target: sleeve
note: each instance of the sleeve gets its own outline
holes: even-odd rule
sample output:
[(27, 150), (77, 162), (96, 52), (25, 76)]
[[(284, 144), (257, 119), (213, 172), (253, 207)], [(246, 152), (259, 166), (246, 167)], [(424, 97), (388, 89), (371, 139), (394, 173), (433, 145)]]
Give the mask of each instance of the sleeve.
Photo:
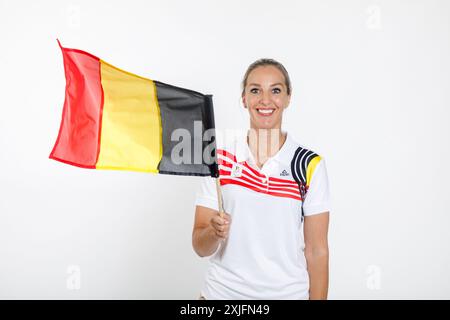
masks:
[(215, 178), (209, 176), (200, 178), (202, 179), (200, 186), (197, 191), (195, 205), (207, 207), (218, 211), (218, 198), (217, 194)]
[(303, 204), (303, 208), (304, 216), (308, 216), (325, 212), (331, 210), (331, 200), (329, 188), (329, 183), (325, 161), (322, 157), (315, 170), (311, 179), (311, 183), (308, 190)]

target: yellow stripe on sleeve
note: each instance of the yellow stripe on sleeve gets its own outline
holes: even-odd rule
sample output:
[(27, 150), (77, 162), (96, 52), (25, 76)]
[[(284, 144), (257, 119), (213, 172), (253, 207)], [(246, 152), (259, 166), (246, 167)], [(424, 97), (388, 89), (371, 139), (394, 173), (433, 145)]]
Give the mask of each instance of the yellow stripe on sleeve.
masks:
[(309, 188), (310, 182), (311, 184), (312, 177), (319, 162), (320, 162), (321, 158), (320, 156), (316, 156), (310, 161), (307, 170), (307, 179), (306, 184)]

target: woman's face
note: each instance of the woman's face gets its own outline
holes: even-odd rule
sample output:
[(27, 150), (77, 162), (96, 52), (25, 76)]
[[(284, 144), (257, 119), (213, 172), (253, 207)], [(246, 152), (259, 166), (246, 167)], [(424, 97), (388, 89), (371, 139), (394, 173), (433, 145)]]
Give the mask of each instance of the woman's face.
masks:
[(285, 79), (282, 72), (276, 67), (272, 66), (260, 66), (253, 70), (248, 76), (243, 98), (243, 103), (248, 109), (250, 117), (250, 127), (256, 129), (281, 129), (282, 115), (285, 108), (289, 105), (290, 97), (287, 93), (287, 88), (285, 84)]

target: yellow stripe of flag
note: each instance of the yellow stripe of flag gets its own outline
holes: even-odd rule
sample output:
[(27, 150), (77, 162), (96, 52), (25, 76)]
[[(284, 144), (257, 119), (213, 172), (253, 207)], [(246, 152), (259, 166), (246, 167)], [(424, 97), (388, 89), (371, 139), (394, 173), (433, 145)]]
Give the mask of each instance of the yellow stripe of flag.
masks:
[(152, 80), (143, 78), (121, 70), (101, 60), (100, 61), (101, 82), (103, 89), (104, 101), (102, 114), (100, 151), (96, 167), (98, 169), (109, 169), (134, 170), (157, 173), (159, 163), (162, 157), (161, 118), (155, 85)]

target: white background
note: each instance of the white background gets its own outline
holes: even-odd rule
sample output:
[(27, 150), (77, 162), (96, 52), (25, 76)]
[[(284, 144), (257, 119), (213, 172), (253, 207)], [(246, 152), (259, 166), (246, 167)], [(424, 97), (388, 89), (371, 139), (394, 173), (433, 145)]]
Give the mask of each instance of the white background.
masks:
[(259, 57), (277, 58), (289, 70), (293, 84), (293, 95), (283, 126), (301, 143), (313, 149), (326, 158), (333, 201), (330, 229), (330, 299), (450, 298), (450, 209), (448, 191), (450, 148), (450, 2), (425, 0), (253, 1), (0, 1), (0, 298), (20, 299), (197, 299), (208, 261), (195, 255), (191, 243), (195, 193), (199, 178), (81, 169), (47, 159), (59, 130), (65, 85), (62, 59), (56, 38), (65, 46), (85, 50), (125, 70), (157, 80), (214, 95), (216, 124), (218, 128), (246, 128), (248, 120), (240, 102), (240, 82), (248, 65)]

